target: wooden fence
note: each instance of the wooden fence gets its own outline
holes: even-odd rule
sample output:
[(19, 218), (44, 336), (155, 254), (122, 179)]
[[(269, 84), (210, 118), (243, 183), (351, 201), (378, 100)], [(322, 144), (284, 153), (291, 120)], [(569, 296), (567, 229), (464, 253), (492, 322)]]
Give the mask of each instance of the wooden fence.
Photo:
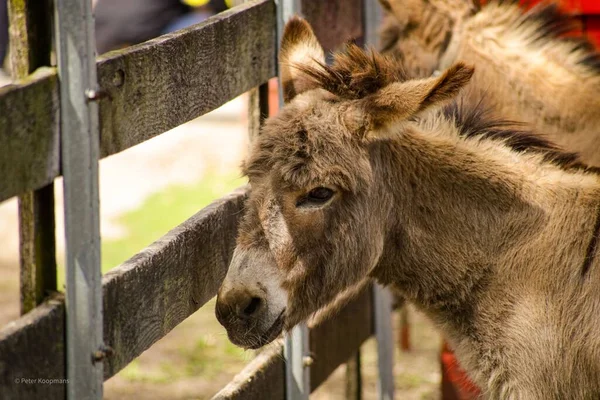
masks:
[[(100, 371), (106, 381), (214, 297), (225, 275), (235, 243), (238, 222), (246, 193), (243, 188), (213, 203), (122, 264), (104, 275), (97, 287), (102, 302), (94, 310), (93, 286), (76, 293), (67, 291), (67, 301), (56, 289), (56, 263), (54, 257), (53, 181), (64, 173), (66, 183), (74, 167), (65, 162), (89, 162), (93, 171), (99, 158), (123, 151), (214, 109), (250, 90), (250, 135), (254, 136), (268, 109), (267, 81), (276, 75), (277, 27), (281, 28), (281, 14), (277, 13), (279, 5), (272, 0), (247, 1), (194, 27), (98, 57), (89, 77), (92, 84), (97, 73), (97, 87), (83, 88), (73, 97), (74, 86), (67, 86), (66, 64), (70, 49), (59, 49), (59, 69), (50, 66), (50, 41), (40, 39), (50, 26), (47, 2), (10, 0), (13, 68), (18, 81), (0, 89), (0, 201), (20, 195), (22, 317), (0, 329), (0, 399), (28, 399), (101, 398), (101, 376), (98, 380), (99, 389), (85, 379)], [(319, 386), (338, 366), (355, 357), (360, 345), (378, 329), (379, 335), (390, 336), (385, 301), (367, 287), (331, 319), (310, 328), (310, 392)], [(375, 0), (302, 0), (301, 10), (328, 51), (351, 39), (361, 42), (374, 35), (374, 26), (364, 22), (374, 17)], [(252, 361), (230, 384), (215, 396), (220, 399), (284, 399), (286, 386), (282, 345), (276, 345)], [(69, 105), (89, 113), (82, 130), (93, 151), (82, 159), (80, 153), (64, 147), (70, 115)], [(91, 219), (89, 236), (93, 242), (97, 209), (92, 176), (83, 177), (89, 204), (65, 204), (66, 211)], [(75, 0), (57, 0), (57, 33), (64, 43), (66, 35), (86, 35), (85, 28), (68, 32), (69, 7), (77, 7), (82, 16), (92, 13)], [(92, 334), (98, 322), (105, 347), (72, 349), (77, 338), (68, 332), (86, 329)], [(383, 357), (379, 368), (389, 377), (379, 385), (391, 385), (391, 358)], [(55, 384), (18, 384), (25, 379), (51, 379)], [(95, 284), (92, 279), (83, 282), (75, 275), (66, 285)], [(356, 394), (360, 393), (360, 369), (355, 360)], [(391, 340), (380, 344), (380, 353), (390, 353)], [(96, 156), (93, 150), (95, 128), (100, 136)], [(391, 390), (382, 387), (380, 398), (392, 398)], [(80, 267), (75, 255), (76, 266), (67, 265), (67, 273)], [(89, 374), (79, 371), (89, 367)], [(100, 309), (100, 315), (89, 315)]]

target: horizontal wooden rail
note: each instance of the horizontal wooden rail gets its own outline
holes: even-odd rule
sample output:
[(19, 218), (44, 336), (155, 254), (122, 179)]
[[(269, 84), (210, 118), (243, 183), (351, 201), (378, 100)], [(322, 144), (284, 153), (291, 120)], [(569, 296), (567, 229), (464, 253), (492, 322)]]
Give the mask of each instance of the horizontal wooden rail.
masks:
[[(315, 326), (310, 326), (310, 343), (313, 362), (311, 366), (311, 392), (317, 389), (338, 366), (344, 363), (355, 353), (362, 343), (374, 333), (373, 326), (373, 311), (371, 287), (367, 286), (352, 300), (332, 317), (325, 319)], [(284, 398), (285, 388), (285, 369), (283, 355), (283, 343), (279, 342), (260, 354), (223, 389), (213, 397), (213, 400), (246, 400), (279, 399)]]
[(58, 176), (60, 151), (59, 142), (59, 99), (56, 70), (52, 68), (42, 68), (25, 80), (20, 81), (16, 84), (0, 87), (0, 177), (0, 201), (49, 184)]
[[(203, 305), (215, 295), (226, 272), (235, 243), (238, 221), (242, 210), (245, 190), (238, 190), (212, 204), (171, 231), (140, 253), (105, 275), (103, 279), (104, 321), (104, 342), (113, 348), (114, 354), (105, 361), (104, 369), (107, 380)], [(0, 330), (0, 399), (64, 399), (65, 384), (48, 384), (24, 383), (23, 379), (64, 379), (64, 303), (59, 295)]]
[(107, 92), (107, 97), (101, 100), (100, 114), (102, 129), (102, 156), (119, 152), (160, 134), (167, 130), (214, 110), (226, 102), (263, 83), (275, 75), (275, 10), (272, 1), (252, 1), (211, 18), (197, 27), (167, 35), (123, 51), (110, 53), (98, 62), (98, 77), (100, 87)]
[[(121, 50), (108, 53), (97, 60), (99, 89), (101, 144), (101, 157), (112, 155), (143, 142), (183, 123), (212, 111), (237, 96), (265, 82), (276, 75), (275, 8), (272, 0), (254, 0), (210, 18), (199, 25)], [(55, 69), (45, 68), (27, 79), (0, 89), (0, 201), (51, 183), (59, 174), (58, 82)], [(360, 22), (362, 12), (357, 0), (348, 3), (344, 0), (324, 1), (304, 0), (303, 5), (307, 19), (312, 23), (319, 38), (329, 51), (351, 39), (359, 39), (362, 34)]]
[[(64, 299), (61, 295), (45, 302), (17, 320), (9, 324), (0, 331), (0, 397), (4, 400), (36, 399), (65, 400), (66, 386), (63, 381), (66, 376), (65, 365), (64, 340), (65, 334)], [(38, 383), (38, 379), (42, 379), (53, 384)]]
[[(275, 8), (271, 0), (258, 0), (249, 2), (217, 15), (196, 26), (118, 51), (111, 52), (98, 59), (98, 68), (101, 138), (101, 157), (107, 157), (143, 142), (183, 123), (214, 110), (228, 101), (275, 76)], [(45, 69), (26, 80), (0, 89), (0, 201), (50, 183), (59, 175), (58, 82), (55, 69)]]

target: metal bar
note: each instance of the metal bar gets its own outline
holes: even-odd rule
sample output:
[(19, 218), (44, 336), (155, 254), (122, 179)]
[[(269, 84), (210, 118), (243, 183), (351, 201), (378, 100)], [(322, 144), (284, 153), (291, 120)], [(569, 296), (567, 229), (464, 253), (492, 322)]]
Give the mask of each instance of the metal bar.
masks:
[(61, 102), (61, 150), (64, 181), (66, 252), (66, 278), (67, 378), (70, 383), (67, 390), (67, 399), (102, 399), (103, 365), (102, 314), (99, 219), (98, 169), (99, 148), (98, 107), (95, 101), (98, 93), (96, 72), (92, 6), (91, 0), (57, 0), (55, 11), (56, 35)]
[[(310, 392), (310, 374), (309, 363), (305, 361), (309, 359), (309, 336), (306, 324), (302, 324), (295, 327), (285, 336), (284, 350), (284, 354), (286, 361), (286, 400), (308, 400)], [(277, 12), (277, 49), (279, 49), (286, 21), (294, 14), (301, 14), (301, 4), (300, 0), (276, 0)], [(280, 110), (283, 106), (283, 92), (280, 84), (278, 89), (279, 105)], [(280, 78), (280, 72), (278, 68), (278, 75)]]
[[(276, 31), (277, 43), (276, 50), (277, 48), (276, 61), (278, 77), (280, 77), (279, 64), (277, 64), (279, 47), (280, 46), (285, 24), (293, 14), (301, 15), (301, 0), (275, 0), (277, 12), (277, 24)], [(283, 91), (279, 87), (279, 104), (281, 109), (284, 103), (283, 98)]]
[[(392, 325), (391, 319), (393, 307), (393, 297), (390, 291), (379, 285), (374, 285), (375, 328), (378, 350), (378, 366), (379, 370), (378, 381), (378, 398), (381, 400), (390, 400), (394, 398), (394, 377), (393, 373), (394, 357), (394, 347)], [(376, 0), (363, 0), (364, 14), (364, 37), (366, 45), (375, 46), (378, 44), (377, 32), (382, 16), (382, 11), (380, 6)]]
[(309, 368), (310, 364), (309, 349), (309, 334), (306, 324), (302, 324), (295, 327), (285, 336), (284, 351), (284, 355), (286, 362), (286, 400), (308, 400), (310, 392), (310, 372)]
[(394, 399), (394, 377), (393, 373), (394, 359), (394, 347), (391, 317), (392, 313), (393, 297), (389, 290), (384, 288), (379, 285), (374, 285), (373, 293), (374, 295), (375, 319), (375, 331), (377, 340), (378, 358), (378, 372), (379, 370), (377, 389), (378, 387), (378, 399), (383, 400), (389, 400)]
[(365, 44), (377, 47), (379, 42), (378, 36), (378, 32), (383, 16), (383, 11), (378, 0), (363, 0), (364, 9), (364, 21), (363, 25), (364, 29), (364, 38)]
[[(25, 193), (19, 196), (20, 291), (20, 310), (22, 315), (30, 311), (42, 302), (49, 293), (56, 290), (55, 226), (54, 209), (54, 183), (37, 190)], [(46, 1), (18, 0), (9, 0), (7, 4), (10, 24), (10, 54), (11, 74), (13, 79), (23, 79), (40, 67), (50, 65), (51, 41), (51, 3)]]

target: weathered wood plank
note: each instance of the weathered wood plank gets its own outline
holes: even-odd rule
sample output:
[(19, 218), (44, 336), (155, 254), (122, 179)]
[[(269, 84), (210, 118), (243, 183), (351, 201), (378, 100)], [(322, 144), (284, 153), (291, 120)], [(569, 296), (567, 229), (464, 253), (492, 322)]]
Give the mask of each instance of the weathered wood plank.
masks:
[(346, 363), (345, 379), (346, 383), (345, 390), (345, 396), (346, 400), (362, 400), (362, 385), (361, 362), (360, 348)]
[(275, 13), (273, 3), (265, 0), (249, 2), (211, 18), (199, 26), (150, 41), (128, 50), (109, 53), (99, 61), (99, 85), (108, 92), (108, 97), (101, 101), (102, 156), (110, 155), (140, 143), (167, 130), (213, 110), (233, 98), (265, 82), (275, 74), (274, 56), (275, 52)]
[(338, 366), (346, 362), (357, 350), (360, 346), (374, 331), (372, 298), (369, 285), (365, 288), (339, 312), (333, 318), (329, 318), (323, 321), (316, 326), (311, 328), (310, 337), (311, 354), (314, 354), (314, 361), (311, 367), (311, 390), (313, 391), (321, 385)]
[(19, 216), (20, 272), (20, 310), (22, 315), (27, 313), (43, 302), (46, 296), (57, 289), (57, 271), (55, 242), (54, 185), (50, 184), (32, 192), (28, 192), (19, 196), (18, 207)]
[(57, 90), (57, 78), (55, 69), (49, 68), (42, 68), (25, 80), (20, 81), (16, 84), (8, 85), (0, 88), (0, 174), (2, 178), (0, 182), (0, 201), (19, 194), (50, 184), (59, 173), (59, 113), (59, 98)]
[(311, 24), (316, 35), (326, 51), (330, 51), (335, 50), (348, 41), (361, 41), (363, 34), (363, 13), (362, 0), (334, 0), (326, 1), (302, 0), (302, 13)]
[(31, 399), (64, 400), (66, 392), (65, 372), (64, 323), (64, 298), (56, 297), (47, 301), (16, 321), (10, 323), (0, 331), (0, 398), (4, 400), (24, 400)]
[(270, 347), (259, 354), (228, 384), (211, 399), (214, 400), (231, 400), (235, 399), (246, 400), (281, 399), (285, 399), (285, 362), (283, 354), (283, 338), (276, 341)]
[(103, 279), (105, 316), (104, 321), (105, 343), (114, 349), (114, 354), (105, 365), (105, 379), (111, 377), (149, 347), (216, 295), (218, 289), (225, 276), (234, 247), (237, 234), (237, 223), (242, 210), (245, 191), (238, 190), (212, 204), (171, 231), (147, 248), (117, 268), (107, 273)]
[[(337, 367), (347, 361), (357, 350), (363, 342), (373, 334), (371, 285), (367, 285), (353, 300), (347, 301), (347, 305), (327, 318), (320, 321), (316, 326), (310, 325), (310, 338), (311, 354), (314, 360), (311, 366), (311, 392), (318, 388)], [(212, 400), (246, 400), (283, 399), (285, 376), (283, 354), (283, 344), (281, 340), (255, 359), (230, 382), (227, 386), (214, 396)]]
[[(237, 223), (242, 211), (245, 191), (240, 189), (210, 205), (167, 234), (140, 253), (105, 275), (103, 279), (104, 319), (104, 342), (114, 349), (114, 354), (105, 361), (104, 369), (105, 380), (112, 376), (203, 305), (215, 295), (226, 272), (235, 243)], [(64, 378), (64, 304), (62, 300), (45, 303), (0, 331), (0, 399), (64, 399), (64, 388), (33, 384), (27, 385), (15, 384), (16, 378)]]
[(266, 119), (269, 115), (269, 86), (267, 82), (251, 90), (248, 97), (248, 127), (249, 141), (250, 147), (254, 142), (254, 140), (258, 137), (261, 127)]
[(40, 67), (50, 65), (52, 32), (51, 18), (52, 14), (52, 3), (48, 1), (22, 0), (8, 0), (7, 4), (9, 20), (11, 75), (16, 79), (21, 79)]
[[(101, 153), (103, 157), (125, 150), (194, 118), (210, 112), (235, 97), (266, 82), (275, 75), (275, 9), (271, 0), (255, 0), (239, 6), (211, 18), (199, 25), (134, 46), (106, 54), (97, 61), (99, 84), (106, 96), (100, 101)], [(0, 89), (0, 202), (18, 194), (50, 184), (59, 174), (58, 86), (55, 69), (45, 69), (27, 80)]]

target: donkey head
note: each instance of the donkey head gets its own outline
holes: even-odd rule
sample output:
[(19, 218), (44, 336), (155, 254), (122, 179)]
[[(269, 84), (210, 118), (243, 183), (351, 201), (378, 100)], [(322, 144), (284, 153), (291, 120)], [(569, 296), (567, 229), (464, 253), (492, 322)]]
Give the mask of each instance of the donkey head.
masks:
[(374, 53), (368, 54), (354, 46), (349, 46), (344, 53), (336, 54), (333, 66), (325, 66), (323, 51), (307, 22), (295, 17), (286, 25), (280, 56), (285, 105), (279, 114), (266, 122), (244, 165), (251, 188), (233, 257), (226, 277), (219, 291), (216, 308), (217, 319), (226, 327), (231, 342), (247, 348), (258, 348), (276, 338), (281, 332), (306, 319), (345, 290), (362, 283), (377, 264), (386, 246), (387, 221), (392, 209), (393, 198), (379, 174), (382, 164), (374, 144), (393, 122), (403, 123), (433, 105), (452, 98), (469, 79), (474, 70), (459, 64), (436, 79), (408, 81), (397, 63)]
[(455, 34), (462, 20), (474, 14), (479, 8), (479, 0), (379, 0), (386, 13), (380, 33), (380, 49), (383, 54), (387, 54), (401, 61), (414, 77), (429, 77), (439, 66), (441, 58), (448, 49), (451, 38)]

